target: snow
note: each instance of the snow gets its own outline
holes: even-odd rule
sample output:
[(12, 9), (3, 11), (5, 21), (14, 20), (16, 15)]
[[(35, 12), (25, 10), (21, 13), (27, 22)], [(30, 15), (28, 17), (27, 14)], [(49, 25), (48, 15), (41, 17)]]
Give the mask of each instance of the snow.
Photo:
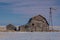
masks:
[(0, 32), (0, 40), (60, 40), (60, 32)]

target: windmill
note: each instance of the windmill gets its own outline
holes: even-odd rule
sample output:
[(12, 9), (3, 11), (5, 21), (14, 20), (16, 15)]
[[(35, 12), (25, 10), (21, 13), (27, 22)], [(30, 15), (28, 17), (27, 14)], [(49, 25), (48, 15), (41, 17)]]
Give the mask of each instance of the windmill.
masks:
[(49, 17), (49, 22), (51, 27), (52, 25), (52, 32), (53, 30), (53, 25), (52, 14), (52, 10), (57, 10), (54, 8), (50, 7), (49, 10), (50, 8)]

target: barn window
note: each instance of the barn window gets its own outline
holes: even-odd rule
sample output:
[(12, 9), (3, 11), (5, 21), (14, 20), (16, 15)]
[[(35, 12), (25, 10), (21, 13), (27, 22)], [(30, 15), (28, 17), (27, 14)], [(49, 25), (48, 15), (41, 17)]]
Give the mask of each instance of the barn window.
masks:
[(32, 23), (32, 26), (34, 26), (34, 23)]

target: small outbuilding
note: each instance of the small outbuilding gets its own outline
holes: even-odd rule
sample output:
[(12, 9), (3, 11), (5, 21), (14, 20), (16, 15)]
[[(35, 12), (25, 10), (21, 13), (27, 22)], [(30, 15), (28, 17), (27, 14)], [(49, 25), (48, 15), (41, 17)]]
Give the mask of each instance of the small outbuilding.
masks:
[(9, 30), (14, 31), (12, 30), (16, 31), (16, 27), (14, 25), (10, 24), (6, 26), (6, 29)]

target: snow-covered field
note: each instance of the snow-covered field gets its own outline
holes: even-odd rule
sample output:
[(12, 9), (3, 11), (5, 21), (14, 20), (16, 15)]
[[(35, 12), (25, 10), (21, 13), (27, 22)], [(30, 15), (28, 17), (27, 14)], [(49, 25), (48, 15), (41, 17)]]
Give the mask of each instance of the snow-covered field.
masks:
[(0, 40), (60, 40), (60, 32), (0, 32)]

